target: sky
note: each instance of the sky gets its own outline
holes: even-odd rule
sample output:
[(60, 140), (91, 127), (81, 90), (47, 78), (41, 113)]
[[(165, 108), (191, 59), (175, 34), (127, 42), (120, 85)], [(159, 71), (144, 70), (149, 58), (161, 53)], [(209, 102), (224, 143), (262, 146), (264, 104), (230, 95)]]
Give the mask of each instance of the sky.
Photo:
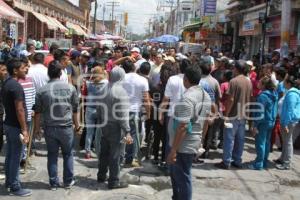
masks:
[[(124, 12), (128, 12), (128, 30), (134, 33), (139, 33), (137, 34), (145, 33), (147, 29), (146, 30), (146, 25), (149, 21), (149, 19), (153, 17), (156, 13), (157, 4), (157, 0), (114, 0), (115, 1), (120, 2), (119, 6), (115, 8), (115, 15), (117, 18), (117, 22), (121, 18), (120, 14), (124, 14)], [(98, 5), (97, 18), (102, 20), (103, 16), (103, 2), (112, 2), (113, 0), (98, 0)], [(107, 20), (112, 19), (110, 15), (112, 10), (111, 7), (107, 6), (106, 5), (105, 20)], [(69, 1), (78, 6), (78, 4), (79, 0), (69, 0)], [(91, 13), (93, 14), (94, 7), (92, 3), (92, 11)], [(122, 19), (122, 23), (124, 22)]]
[[(121, 16), (124, 12), (128, 12), (128, 32), (134, 32), (132, 33), (142, 34), (146, 32), (148, 28), (149, 19), (157, 15), (157, 2), (163, 0), (98, 0), (98, 5), (97, 18), (102, 20), (103, 16), (103, 2), (110, 2), (115, 1), (120, 2), (119, 6), (115, 8), (115, 16), (117, 16), (117, 20), (118, 22)], [(218, 9), (224, 8), (227, 4), (229, 0), (218, 0)], [(110, 15), (111, 13), (111, 7), (106, 6), (105, 21), (111, 19)], [(68, 0), (78, 6), (79, 0)], [(94, 6), (92, 3), (92, 9), (91, 14), (93, 14)], [(122, 19), (122, 23), (124, 22)]]

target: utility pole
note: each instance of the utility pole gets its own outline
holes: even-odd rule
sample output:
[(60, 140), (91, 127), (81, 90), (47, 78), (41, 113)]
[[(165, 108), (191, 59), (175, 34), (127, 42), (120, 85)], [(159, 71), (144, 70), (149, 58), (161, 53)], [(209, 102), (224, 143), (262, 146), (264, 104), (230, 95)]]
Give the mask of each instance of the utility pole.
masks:
[(266, 7), (265, 12), (263, 17), (262, 26), (263, 29), (262, 44), (260, 56), (260, 63), (261, 65), (264, 64), (265, 46), (266, 31), (266, 27), (268, 16), (268, 12), (270, 1), (271, 0), (266, 0)]
[(282, 10), (281, 17), (282, 15), (281, 24), (281, 57), (289, 56), (288, 55), (289, 46), (290, 38), (290, 33), (291, 21), (291, 17), (292, 5), (291, 0), (282, 0)]
[(96, 26), (97, 14), (97, 10), (98, 4), (97, 0), (95, 0), (94, 16), (93, 33), (95, 36), (96, 34)]
[(120, 2), (116, 1), (111, 1), (113, 2), (107, 2), (107, 6), (111, 7), (112, 9), (112, 24), (111, 31), (112, 29), (112, 34), (114, 34), (115, 25), (114, 20), (114, 15), (115, 7), (120, 6)]
[(105, 3), (103, 3), (103, 15), (102, 22), (104, 28), (105, 26), (105, 11), (106, 13)]

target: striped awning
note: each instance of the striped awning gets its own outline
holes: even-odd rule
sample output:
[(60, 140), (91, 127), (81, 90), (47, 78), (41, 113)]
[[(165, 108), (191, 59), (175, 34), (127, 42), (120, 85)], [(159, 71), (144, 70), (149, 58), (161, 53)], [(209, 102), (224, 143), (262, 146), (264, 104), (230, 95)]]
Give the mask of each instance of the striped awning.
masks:
[(40, 21), (43, 23), (45, 23), (47, 25), (48, 29), (53, 30), (57, 30), (57, 25), (50, 20), (49, 19), (47, 16), (40, 13), (39, 13), (32, 11), (31, 13)]
[(66, 26), (70, 29), (72, 29), (75, 33), (73, 34), (87, 36), (89, 35), (81, 28), (82, 27), (78, 25), (70, 22), (66, 22)]
[(2, 18), (7, 19), (11, 21), (15, 21), (24, 22), (24, 17), (23, 17), (7, 4), (2, 0), (0, 0), (0, 18)]
[(48, 29), (53, 30), (59, 30), (63, 32), (65, 32), (69, 30), (56, 19), (52, 17), (44, 15), (44, 14), (39, 13), (32, 11), (31, 12), (37, 19), (43, 23), (47, 24)]

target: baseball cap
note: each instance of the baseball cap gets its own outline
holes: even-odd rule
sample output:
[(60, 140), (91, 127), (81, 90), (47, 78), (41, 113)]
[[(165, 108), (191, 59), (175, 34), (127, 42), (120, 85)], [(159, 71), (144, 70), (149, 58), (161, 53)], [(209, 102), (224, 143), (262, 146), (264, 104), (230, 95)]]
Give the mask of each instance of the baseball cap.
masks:
[(250, 66), (251, 71), (252, 70), (255, 70), (257, 68), (253, 65), (255, 64), (250, 60), (246, 61), (246, 63), (249, 67)]
[(81, 56), (86, 57), (90, 57), (90, 53), (87, 51), (85, 50), (81, 52)]
[(77, 57), (78, 57), (82, 54), (78, 51), (76, 50), (73, 50), (70, 55), (71, 58), (74, 59)]
[(136, 47), (135, 47), (131, 49), (131, 52), (135, 52), (140, 53), (140, 49)]

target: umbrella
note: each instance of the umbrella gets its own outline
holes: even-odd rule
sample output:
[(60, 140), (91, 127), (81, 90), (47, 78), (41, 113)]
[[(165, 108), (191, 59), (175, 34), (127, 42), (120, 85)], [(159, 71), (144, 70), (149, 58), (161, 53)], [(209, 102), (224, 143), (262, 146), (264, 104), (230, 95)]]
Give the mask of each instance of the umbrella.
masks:
[(179, 38), (177, 36), (171, 35), (163, 35), (159, 37), (154, 39), (158, 40), (157, 41), (157, 42), (164, 43), (174, 43), (179, 41)]

